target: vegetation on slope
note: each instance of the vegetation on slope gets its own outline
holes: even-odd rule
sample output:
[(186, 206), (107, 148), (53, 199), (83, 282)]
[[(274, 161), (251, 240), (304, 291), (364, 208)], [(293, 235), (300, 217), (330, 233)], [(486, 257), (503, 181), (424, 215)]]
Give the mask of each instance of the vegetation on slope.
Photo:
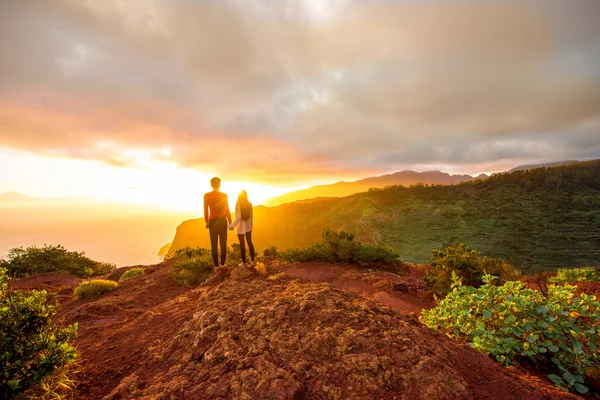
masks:
[(572, 269), (562, 269), (557, 271), (557, 275), (548, 279), (549, 282), (554, 283), (559, 283), (588, 282), (592, 282), (600, 280), (600, 274), (596, 268), (574, 268)]
[(357, 264), (370, 267), (395, 267), (399, 266), (398, 254), (388, 249), (378, 246), (368, 245), (364, 245), (357, 241), (354, 241), (354, 235), (343, 231), (335, 231), (327, 228), (323, 230), (320, 241), (303, 249), (290, 249), (276, 254), (279, 259), (290, 262), (295, 261), (305, 262), (312, 261), (351, 264)]
[(553, 366), (554, 371), (562, 375), (552, 374), (548, 377), (562, 388), (574, 389), (581, 393), (589, 391), (584, 384), (584, 377), (597, 377), (600, 372), (600, 354), (597, 350), (600, 345), (600, 304), (593, 295), (579, 294), (576, 286), (549, 285), (547, 294), (526, 288), (522, 282), (506, 282), (502, 287), (491, 284), (496, 277), (485, 275), (486, 284), (478, 288), (462, 285), (458, 276), (454, 274), (453, 290), (434, 309), (422, 311), (421, 321), (431, 328), (441, 330), (452, 338), (468, 341), (472, 347), (484, 353), (494, 356), (499, 362), (510, 363), (519, 357), (526, 357), (540, 363)]
[[(427, 262), (433, 249), (443, 248), (450, 242), (464, 243), (490, 256), (506, 259), (517, 268), (529, 271), (595, 265), (600, 265), (600, 187), (600, 160), (495, 175), (487, 179), (450, 186), (394, 186), (345, 197), (297, 202), (273, 208), (255, 207), (254, 242), (260, 247), (276, 246), (280, 250), (305, 247), (317, 241), (326, 226), (354, 234), (361, 243), (385, 246), (399, 253), (402, 260), (416, 262)], [(209, 247), (208, 233), (204, 234), (204, 225), (201, 219), (187, 221), (179, 226), (170, 251), (187, 246)], [(232, 233), (229, 240), (237, 240)]]
[(63, 246), (59, 245), (54, 246), (50, 245), (44, 245), (44, 247), (39, 247), (33, 246), (25, 248), (21, 247), (10, 249), (6, 258), (0, 260), (0, 267), (5, 268), (10, 275), (18, 278), (36, 274), (58, 271), (64, 271), (76, 277), (85, 278), (101, 275), (111, 272), (115, 269), (115, 265), (110, 263), (95, 261), (85, 256), (84, 252), (67, 251)]
[(483, 279), (486, 274), (495, 275), (499, 278), (494, 282), (501, 285), (510, 280), (514, 280), (519, 276), (519, 272), (502, 259), (483, 256), (476, 250), (470, 248), (463, 243), (452, 243), (444, 249), (438, 250), (433, 250), (430, 266), (424, 278), (424, 281), (429, 290), (438, 294), (444, 294), (450, 291), (452, 283), (453, 276), (457, 276), (467, 286), (479, 287), (484, 283)]
[(212, 273), (214, 268), (214, 264), (210, 250), (203, 248), (198, 248), (186, 247), (176, 251), (166, 259), (171, 261), (173, 269), (175, 270), (175, 279), (186, 286), (192, 286), (197, 285), (205, 281)]
[[(76, 352), (69, 342), (76, 336), (77, 324), (62, 328), (57, 325), (56, 318), (59, 306), (49, 302), (47, 292), (34, 290), (27, 292), (13, 290), (6, 269), (0, 267), (0, 338), (0, 395), (0, 399), (10, 399), (19, 394), (24, 392), (59, 370), (68, 371), (75, 361)], [(58, 383), (51, 385), (45, 380), (46, 388), (35, 393), (46, 392), (59, 396), (72, 389), (73, 381), (67, 376), (63, 375)]]

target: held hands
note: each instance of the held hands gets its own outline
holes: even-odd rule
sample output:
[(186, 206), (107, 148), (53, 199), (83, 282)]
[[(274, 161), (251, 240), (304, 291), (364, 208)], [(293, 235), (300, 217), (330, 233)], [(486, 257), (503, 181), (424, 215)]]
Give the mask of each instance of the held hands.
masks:
[(230, 224), (229, 226), (229, 230), (233, 230), (234, 228), (233, 224)]

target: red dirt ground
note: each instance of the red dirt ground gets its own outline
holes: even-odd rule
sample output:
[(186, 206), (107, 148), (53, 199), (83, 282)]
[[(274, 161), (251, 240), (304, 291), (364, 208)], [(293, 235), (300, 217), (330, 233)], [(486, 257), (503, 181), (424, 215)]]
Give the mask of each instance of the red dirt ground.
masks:
[[(416, 293), (417, 288), (422, 289), (418, 282), (419, 271), (411, 268), (404, 277), (390, 272), (378, 271), (369, 273), (362, 269), (348, 265), (321, 263), (291, 263), (276, 267), (290, 275), (307, 279), (314, 282), (326, 282), (338, 289), (354, 293), (360, 296), (405, 313), (412, 312), (418, 315), (422, 309), (428, 309), (434, 307), (434, 302), (428, 297), (419, 297)], [(396, 284), (404, 284), (408, 286), (415, 287), (415, 291), (401, 292), (393, 289)]]
[[(151, 371), (158, 364), (145, 361), (149, 353), (156, 353), (195, 315), (201, 297), (205, 291), (202, 287), (195, 289), (186, 288), (173, 280), (171, 267), (165, 263), (147, 267), (147, 274), (131, 278), (120, 284), (118, 289), (97, 299), (85, 301), (73, 299), (69, 294), (81, 280), (62, 273), (45, 274), (17, 281), (14, 287), (28, 289), (42, 287), (50, 291), (57, 291), (62, 305), (61, 315), (66, 323), (79, 322), (79, 336), (75, 342), (79, 352), (82, 372), (78, 377), (80, 384), (74, 397), (78, 399), (100, 399), (121, 384), (124, 378), (130, 376), (141, 368), (150, 376), (160, 371)], [(337, 289), (355, 294), (389, 307), (415, 320), (421, 309), (433, 306), (432, 300), (416, 295), (414, 287), (419, 281), (421, 272), (417, 269), (402, 277), (386, 272), (367, 273), (352, 267), (319, 263), (315, 264), (293, 264), (274, 266), (289, 275), (306, 279), (315, 282), (325, 282)], [(464, 345), (458, 345), (437, 332), (430, 332), (449, 349), (446, 355), (448, 361), (467, 384), (472, 399), (542, 399), (579, 398), (555, 388), (547, 379), (513, 367), (507, 369)], [(410, 287), (410, 293), (400, 292), (393, 288), (398, 284)], [(210, 285), (219, 285), (216, 280)]]

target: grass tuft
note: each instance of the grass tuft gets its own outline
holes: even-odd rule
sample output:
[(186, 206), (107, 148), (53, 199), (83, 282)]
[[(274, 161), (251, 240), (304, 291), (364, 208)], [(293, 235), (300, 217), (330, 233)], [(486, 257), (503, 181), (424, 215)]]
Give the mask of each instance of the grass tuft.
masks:
[(97, 279), (83, 282), (75, 289), (74, 294), (77, 299), (91, 299), (112, 291), (118, 287), (118, 283), (113, 281), (107, 280)]
[(147, 269), (139, 267), (135, 267), (137, 268), (132, 268), (123, 273), (118, 281), (122, 281), (135, 276), (144, 275)]

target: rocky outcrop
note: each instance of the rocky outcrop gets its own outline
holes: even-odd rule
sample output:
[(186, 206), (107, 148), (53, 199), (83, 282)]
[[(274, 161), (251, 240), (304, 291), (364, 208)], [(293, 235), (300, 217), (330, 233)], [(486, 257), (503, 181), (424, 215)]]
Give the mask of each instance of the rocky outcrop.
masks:
[(162, 246), (157, 255), (162, 256), (164, 256), (163, 257), (167, 255), (171, 247), (172, 243), (170, 242)]
[(506, 376), (501, 367), (482, 355), (464, 350), (443, 336), (424, 327), (416, 319), (348, 293), (337, 290), (326, 284), (314, 284), (282, 273), (265, 277), (253, 270), (240, 271), (242, 267), (220, 267), (202, 287), (192, 292), (197, 301), (197, 307), (191, 318), (177, 330), (154, 345), (112, 391), (106, 399), (200, 398), (205, 399), (326, 399), (361, 399), (366, 398), (405, 399), (458, 399), (481, 398), (473, 387), (485, 375), (484, 391), (493, 390), (495, 398), (512, 398), (514, 392), (520, 398), (539, 398), (540, 394), (525, 385)]

